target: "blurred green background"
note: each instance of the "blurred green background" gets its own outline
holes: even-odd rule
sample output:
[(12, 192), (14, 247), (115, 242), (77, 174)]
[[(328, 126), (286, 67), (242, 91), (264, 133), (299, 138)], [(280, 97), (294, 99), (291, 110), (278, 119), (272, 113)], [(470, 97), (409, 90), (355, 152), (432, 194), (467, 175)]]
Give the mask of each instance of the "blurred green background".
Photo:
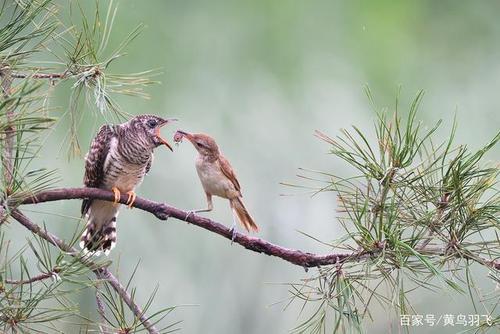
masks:
[[(111, 66), (112, 72), (125, 73), (161, 67), (160, 84), (147, 89), (151, 100), (123, 97), (116, 98), (125, 111), (133, 114), (150, 113), (179, 118), (181, 122), (162, 132), (170, 137), (176, 128), (213, 135), (238, 174), (248, 208), (261, 228), (260, 237), (283, 246), (324, 253), (329, 249), (297, 232), (302, 231), (327, 241), (340, 237), (343, 233), (335, 217), (335, 194), (327, 193), (314, 197), (284, 186), (280, 182), (304, 183), (297, 176), (299, 166), (348, 176), (344, 165), (327, 154), (328, 146), (313, 136), (315, 128), (335, 136), (341, 128), (354, 124), (370, 133), (375, 116), (363, 92), (365, 83), (371, 88), (379, 106), (393, 107), (398, 85), (402, 86), (403, 111), (418, 89), (425, 88), (426, 94), (419, 118), (430, 127), (441, 117), (446, 123), (437, 136), (445, 140), (455, 114), (459, 123), (456, 142), (476, 148), (488, 141), (499, 130), (500, 26), (498, 19), (500, 1), (484, 1), (151, 1), (121, 0), (110, 43), (115, 46), (140, 22), (147, 28), (127, 49), (128, 55)], [(289, 297), (287, 287), (276, 284), (297, 281), (306, 276), (303, 269), (276, 259), (250, 252), (216, 235), (175, 220), (160, 222), (142, 211), (122, 209), (118, 223), (118, 244), (110, 256), (119, 262), (119, 275), (127, 279), (138, 260), (141, 264), (133, 282), (138, 288), (137, 300), (144, 302), (158, 283), (160, 287), (153, 308), (180, 305), (167, 321), (181, 320), (182, 333), (285, 333), (299, 323), (298, 306), (283, 312), (284, 303), (273, 305)], [(185, 142), (172, 153), (164, 149), (158, 150), (152, 170), (138, 191), (138, 195), (186, 209), (204, 207), (205, 198), (194, 167), (195, 150)], [(40, 164), (58, 168), (62, 174), (61, 186), (80, 186), (83, 174), (83, 157), (68, 162), (64, 143), (67, 133), (64, 122), (47, 140)], [(420, 293), (412, 295), (415, 308), (422, 313), (446, 314), (476, 313), (466, 298), (454, 297), (445, 290), (439, 295)], [(66, 238), (70, 237), (79, 221), (37, 213), (52, 231)], [(368, 333), (385, 333), (396, 319), (373, 303), (374, 321), (366, 321)], [(40, 206), (36, 210), (78, 216), (80, 202), (62, 202)], [(88, 117), (80, 132), (82, 150), (86, 150), (102, 119)], [(230, 226), (231, 214), (227, 202), (216, 198), (214, 211), (206, 215)], [(62, 113), (68, 105), (69, 87), (54, 90), (53, 106), (63, 106), (54, 114)], [(95, 300), (91, 290), (79, 294), (84, 314), (95, 315)], [(418, 329), (416, 333), (455, 333), (458, 329), (439, 327)], [(26, 232), (13, 226), (21, 239)], [(495, 288), (483, 279), (485, 290)], [(498, 148), (488, 157), (498, 159)], [(60, 1), (63, 14), (66, 2)]]

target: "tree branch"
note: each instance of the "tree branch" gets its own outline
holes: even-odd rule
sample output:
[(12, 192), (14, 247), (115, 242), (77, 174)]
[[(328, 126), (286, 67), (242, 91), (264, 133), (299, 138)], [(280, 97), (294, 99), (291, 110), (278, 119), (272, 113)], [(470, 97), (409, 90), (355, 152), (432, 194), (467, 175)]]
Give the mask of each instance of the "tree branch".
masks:
[[(13, 177), (13, 158), (16, 132), (13, 124), (14, 112), (12, 105), (8, 104), (4, 106), (6, 109), (6, 114), (7, 126), (5, 129), (5, 135), (2, 155), (1, 160), (2, 160), (3, 174), (6, 190), (9, 191), (12, 185)], [(2, 96), (3, 100), (8, 100), (11, 94), (12, 78), (11, 71), (8, 66), (5, 66), (0, 69)]]
[(30, 78), (37, 79), (50, 79), (48, 80), (55, 79), (64, 79), (66, 75), (66, 72), (58, 73), (36, 73), (38, 72), (28, 74), (16, 72), (11, 74), (11, 78), (22, 79)]
[[(362, 250), (349, 253), (334, 253), (322, 255), (287, 248), (273, 244), (260, 238), (245, 235), (241, 233), (235, 233), (234, 242), (252, 251), (278, 257), (286, 261), (304, 268), (338, 264), (349, 262), (358, 261), (375, 256), (383, 250), (376, 248), (372, 251)], [(208, 218), (193, 214), (184, 211), (164, 203), (160, 203), (137, 197), (132, 206), (148, 212), (154, 215), (161, 220), (166, 220), (171, 217), (193, 224), (231, 240), (233, 235), (232, 230), (225, 226)], [(62, 188), (42, 192), (21, 201), (20, 204), (33, 204), (52, 201), (89, 198), (110, 201), (114, 201), (114, 194), (106, 190), (95, 188)], [(488, 260), (456, 253), (457, 257), (466, 257), (496, 269), (500, 271), (500, 261)], [(418, 250), (424, 254), (438, 256), (443, 256), (447, 254), (442, 248), (436, 249), (423, 248)], [(119, 203), (126, 204), (128, 199), (128, 195), (122, 195)]]
[(6, 279), (4, 283), (16, 285), (29, 284), (49, 278), (58, 277), (58, 273), (60, 272), (60, 268), (53, 268), (51, 271), (37, 275), (26, 280), (16, 280)]
[(102, 325), (99, 325), (99, 327), (101, 334), (109, 334), (108, 327), (107, 329), (105, 325), (104, 324), (106, 320), (105, 311), (105, 305), (101, 298), (99, 294), (100, 294), (99, 283), (97, 283), (96, 286), (96, 290), (95, 294), (96, 300), (97, 309), (103, 323)]
[[(278, 257), (293, 264), (301, 266), (305, 268), (334, 264), (338, 261), (343, 262), (348, 259), (356, 259), (362, 256), (370, 255), (366, 252), (346, 253), (340, 253), (321, 255), (285, 248), (256, 237), (248, 236), (241, 233), (235, 233), (234, 242), (250, 250), (272, 256)], [(232, 230), (227, 227), (208, 218), (192, 214), (188, 216), (188, 212), (163, 203), (160, 203), (137, 197), (132, 206), (151, 213), (161, 220), (166, 220), (171, 217), (193, 224), (220, 235), (231, 240), (233, 235)], [(34, 204), (44, 202), (73, 199), (80, 199), (89, 198), (110, 201), (114, 201), (114, 194), (106, 190), (95, 188), (64, 188), (52, 190), (44, 191), (22, 201), (21, 204)], [(119, 203), (126, 204), (128, 199), (128, 195), (122, 195)]]
[(141, 322), (150, 334), (159, 334), (159, 332), (151, 322), (147, 318), (141, 309), (133, 300), (131, 296), (121, 284), (118, 280), (107, 268), (99, 267), (92, 261), (86, 258), (81, 257), (81, 252), (67, 244), (56, 236), (45, 230), (29, 220), (26, 216), (16, 209), (15, 209), (10, 212), (11, 216), (29, 230), (70, 255), (80, 259), (83, 264), (84, 264), (95, 273), (96, 277), (103, 280), (106, 280), (128, 306), (133, 313)]

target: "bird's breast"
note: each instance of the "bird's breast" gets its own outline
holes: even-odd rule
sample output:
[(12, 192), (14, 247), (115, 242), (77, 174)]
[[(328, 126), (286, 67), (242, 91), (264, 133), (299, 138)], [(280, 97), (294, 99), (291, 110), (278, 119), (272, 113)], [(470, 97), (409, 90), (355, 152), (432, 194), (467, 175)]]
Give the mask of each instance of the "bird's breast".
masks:
[(196, 164), (197, 172), (204, 189), (206, 193), (217, 196), (225, 198), (231, 198), (236, 196), (237, 192), (234, 188), (234, 186), (230, 180), (223, 174), (217, 162), (208, 162), (202, 159), (197, 159)]
[(142, 181), (145, 174), (146, 164), (137, 164), (131, 163), (121, 155), (118, 150), (116, 150), (112, 142), (105, 164), (104, 169), (105, 174), (104, 179), (104, 186), (110, 189), (114, 187), (118, 188), (121, 192), (126, 192), (134, 190)]
[(139, 169), (134, 166), (128, 166), (126, 164), (119, 166), (112, 166), (109, 175), (106, 179), (106, 185), (111, 188), (114, 187), (118, 188), (122, 192), (126, 192), (134, 190), (142, 181), (145, 174), (144, 168)]

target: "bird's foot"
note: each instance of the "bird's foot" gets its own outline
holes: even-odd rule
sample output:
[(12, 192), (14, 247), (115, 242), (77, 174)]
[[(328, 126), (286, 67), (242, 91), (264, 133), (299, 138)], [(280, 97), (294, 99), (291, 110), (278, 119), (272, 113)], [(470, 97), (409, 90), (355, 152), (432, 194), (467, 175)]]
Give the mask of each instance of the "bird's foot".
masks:
[(230, 231), (231, 233), (231, 245), (232, 245), (237, 235), (237, 232), (235, 227), (233, 226)]
[(190, 216), (196, 213), (196, 210), (190, 210), (188, 211), (187, 212), (187, 213), (184, 220), (185, 220), (187, 221)]
[(137, 196), (134, 191), (129, 191), (128, 193), (127, 191), (128, 198), (126, 204), (127, 204), (129, 209), (131, 209), (135, 201)]
[(200, 212), (204, 212), (207, 210), (202, 210), (198, 209), (196, 210), (191, 210), (187, 211), (187, 212), (186, 216), (184, 220), (186, 220), (187, 221), (189, 217), (195, 214), (198, 214)]
[(231, 231), (232, 234), (231, 239), (231, 245), (232, 245), (236, 237), (237, 233), (237, 225), (236, 221), (237, 221), (235, 213), (234, 209), (233, 211), (232, 209), (233, 213), (233, 223), (230, 231)]
[(116, 205), (117, 203), (118, 205), (121, 197), (121, 193), (120, 190), (116, 187), (112, 187), (111, 191), (112, 190), (114, 194), (114, 202), (112, 202)]
[(187, 220), (191, 215), (200, 213), (205, 212), (209, 212), (213, 209), (210, 207), (206, 209), (202, 209), (192, 210), (187, 211), (187, 214), (184, 220)]

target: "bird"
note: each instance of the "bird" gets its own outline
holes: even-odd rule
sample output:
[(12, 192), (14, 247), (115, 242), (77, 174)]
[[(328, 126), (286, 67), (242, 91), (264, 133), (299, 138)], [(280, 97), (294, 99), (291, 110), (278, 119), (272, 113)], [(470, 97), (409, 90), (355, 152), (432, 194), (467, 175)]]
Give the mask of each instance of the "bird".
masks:
[(183, 138), (187, 138), (192, 144), (198, 153), (196, 160), (196, 170), (205, 192), (207, 204), (207, 209), (190, 210), (186, 218), (192, 213), (209, 212), (213, 210), (212, 196), (217, 196), (223, 198), (228, 199), (233, 214), (232, 239), (234, 242), (236, 226), (236, 216), (240, 223), (247, 231), (259, 232), (259, 228), (254, 221), (248, 212), (242, 200), (241, 186), (232, 167), (229, 162), (220, 151), (216, 141), (208, 135), (200, 133), (196, 134), (192, 134), (181, 130), (177, 130), (174, 136), (174, 140), (177, 144), (181, 142)]
[(116, 244), (116, 221), (120, 206), (119, 202), (122, 192), (128, 195), (127, 205), (131, 208), (136, 198), (135, 190), (149, 171), (153, 160), (153, 150), (163, 144), (172, 151), (172, 147), (160, 134), (160, 128), (176, 119), (166, 119), (153, 115), (139, 115), (124, 123), (115, 125), (107, 124), (102, 126), (93, 140), (85, 159), (85, 169), (83, 182), (85, 187), (99, 188), (114, 191), (114, 202), (92, 199), (84, 199), (81, 206), (81, 215), (87, 219), (86, 227), (80, 239), (80, 247), (87, 253), (98, 255), (103, 251), (107, 256)]

